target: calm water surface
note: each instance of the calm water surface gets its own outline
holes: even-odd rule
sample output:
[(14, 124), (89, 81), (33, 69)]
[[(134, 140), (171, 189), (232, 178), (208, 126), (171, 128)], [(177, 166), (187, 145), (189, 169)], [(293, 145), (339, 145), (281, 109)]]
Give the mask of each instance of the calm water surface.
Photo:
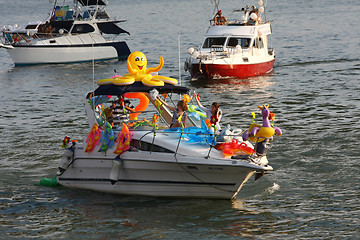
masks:
[[(94, 88), (93, 80), (111, 76), (115, 68), (121, 73), (127, 72), (126, 63), (114, 61), (95, 64), (93, 75), (92, 64), (55, 65), (15, 67), (6, 51), (0, 48), (0, 99), (1, 105), (0, 124), (1, 148), (0, 167), (0, 239), (249, 239), (360, 239), (359, 141), (360, 137), (360, 17), (360, 3), (356, 0), (304, 1), (269, 0), (267, 18), (273, 20), (273, 45), (277, 54), (274, 72), (270, 75), (246, 79), (232, 79), (213, 81), (192, 81), (187, 73), (181, 71), (182, 84), (196, 90), (200, 94), (205, 105), (217, 100), (222, 107), (225, 117), (222, 123), (246, 129), (251, 122), (250, 112), (257, 111), (256, 105), (268, 103), (284, 133), (282, 137), (276, 138), (268, 157), (275, 172), (255, 182), (252, 179), (236, 201), (180, 199), (170, 199), (113, 195), (81, 190), (35, 186), (41, 177), (55, 177), (57, 164), (62, 154), (61, 144), (65, 134), (75, 139), (84, 139), (88, 130), (83, 107), (83, 100), (86, 93)], [(213, 11), (211, 1), (189, 0), (179, 1), (171, 0), (127, 1), (110, 1), (109, 14), (129, 20), (123, 26), (132, 35), (125, 38), (132, 51), (141, 50), (148, 56), (150, 66), (157, 66), (161, 54), (166, 61), (160, 75), (179, 77), (178, 46), (178, 35), (180, 40), (181, 62), (185, 61), (188, 46), (200, 46)], [(4, 25), (44, 19), (51, 6), (46, 0), (19, 1), (0, 1), (0, 23)], [(220, 2), (221, 9), (229, 19), (234, 17), (233, 9), (242, 7), (242, 1), (224, 1)]]

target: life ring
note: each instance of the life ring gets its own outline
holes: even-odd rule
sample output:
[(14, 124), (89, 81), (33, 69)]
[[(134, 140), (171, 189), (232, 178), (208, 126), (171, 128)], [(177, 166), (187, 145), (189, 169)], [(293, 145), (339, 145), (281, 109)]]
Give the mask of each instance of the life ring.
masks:
[(262, 127), (261, 125), (257, 124), (253, 123), (255, 124), (251, 124), (248, 131), (250, 133), (252, 132), (254, 128), (258, 128), (259, 130), (256, 131), (254, 135), (249, 136), (249, 140), (253, 142), (260, 142), (265, 140), (265, 138), (269, 138), (273, 136), (275, 132), (275, 130), (271, 127)]
[(156, 76), (153, 76), (152, 80), (159, 80), (169, 84), (176, 85), (178, 84), (178, 80), (177, 79), (164, 76), (154, 75)]
[(117, 144), (115, 151), (112, 153), (119, 154), (120, 154), (126, 151), (130, 148), (130, 143), (131, 137), (129, 133), (129, 130), (126, 124), (124, 122), (123, 124), (121, 133), (120, 131), (116, 140)]
[(257, 137), (263, 137), (268, 138), (272, 137), (275, 133), (275, 132), (274, 128), (270, 127), (260, 127), (260, 131), (259, 129), (255, 135)]
[(142, 112), (146, 110), (149, 104), (149, 100), (147, 96), (143, 93), (137, 92), (133, 92), (131, 93), (126, 93), (123, 95), (127, 98), (132, 99), (139, 99), (140, 101), (140, 102), (135, 108), (135, 113), (130, 113), (130, 120), (137, 120), (138, 115)]

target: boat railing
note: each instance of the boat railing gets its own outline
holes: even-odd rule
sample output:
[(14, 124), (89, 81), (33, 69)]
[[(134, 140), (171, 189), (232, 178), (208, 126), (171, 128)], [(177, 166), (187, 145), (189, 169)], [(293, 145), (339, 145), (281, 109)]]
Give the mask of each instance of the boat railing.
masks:
[[(203, 157), (207, 159), (209, 158), (212, 151), (218, 152), (218, 157), (222, 158), (228, 158), (236, 160), (244, 160), (252, 162), (258, 163), (261, 157), (266, 156), (267, 152), (271, 147), (270, 138), (266, 138), (260, 142), (258, 137), (254, 147), (246, 145), (248, 149), (233, 155), (227, 155), (227, 157), (225, 155), (219, 147), (219, 145), (226, 143), (231, 143), (231, 141), (236, 141), (241, 138), (241, 134), (226, 134), (220, 135), (212, 133), (214, 132), (209, 133), (193, 132), (187, 132), (185, 127), (181, 132), (177, 131), (171, 132), (164, 129), (157, 131), (148, 131), (138, 140), (140, 140), (147, 135), (153, 134), (152, 142), (150, 148), (151, 153), (155, 148), (155, 139), (159, 133), (165, 133), (168, 135), (174, 134), (178, 135), (173, 137), (178, 139), (177, 145), (174, 154), (174, 158), (179, 154), (180, 144), (191, 141), (191, 144), (200, 144), (203, 146), (208, 146), (208, 151), (205, 151)], [(208, 140), (201, 141), (196, 143), (192, 142), (191, 135), (197, 138), (202, 137)], [(220, 142), (216, 139), (220, 137), (220, 136), (225, 137), (232, 139), (230, 142)], [(170, 149), (167, 150), (171, 151)]]
[(3, 37), (1, 38), (1, 42), (5, 44), (14, 44), (19, 43), (24, 41), (29, 42), (32, 40), (27, 38), (28, 35), (24, 33), (12, 32), (3, 32)]
[[(209, 151), (205, 151), (203, 157), (205, 158), (209, 158), (212, 152), (215, 150), (220, 158), (224, 158), (226, 156), (218, 148), (219, 144), (235, 142), (239, 141), (241, 139), (239, 143), (243, 142), (241, 137), (244, 131), (240, 133), (232, 133), (228, 134), (224, 133), (218, 134), (214, 134), (214, 132), (205, 130), (201, 128), (196, 129), (194, 128), (179, 128), (171, 129), (166, 126), (160, 126), (156, 127), (149, 125), (131, 128), (130, 127), (130, 132), (144, 132), (136, 138), (141, 149), (141, 144), (147, 144), (147, 151), (154, 152), (159, 152), (153, 149), (161, 148), (173, 153), (175, 158), (179, 154), (184, 155), (179, 152), (181, 144), (188, 143), (193, 144), (191, 145), (198, 144), (207, 147)], [(246, 154), (242, 153), (235, 154), (226, 158), (238, 159), (239, 160), (255, 161), (254, 159), (265, 156), (270, 145), (270, 138), (260, 142), (256, 142), (254, 147), (246, 145), (248, 147), (252, 150), (250, 152), (248, 148)], [(166, 148), (158, 145), (155, 140), (160, 134), (166, 134), (170, 139), (177, 140), (177, 142), (175, 150)], [(143, 140), (147, 135), (152, 135), (151, 143)], [(117, 132), (121, 131), (119, 128)], [(199, 151), (196, 152), (198, 155)]]
[[(136, 129), (136, 128), (129, 131), (135, 131), (139, 132), (144, 131), (144, 133), (139, 139), (140, 142), (143, 138), (148, 135), (153, 135), (151, 144), (150, 149), (150, 154), (155, 148), (155, 138), (160, 134), (165, 134), (171, 138), (178, 139), (175, 151), (172, 149), (168, 149), (169, 151), (173, 151), (175, 158), (179, 154), (179, 150), (181, 143), (189, 142), (189, 141), (193, 144), (200, 144), (204, 146), (208, 146), (209, 150), (204, 154), (204, 158), (209, 158), (212, 150), (217, 150), (215, 148), (217, 135), (213, 133), (209, 133), (193, 132), (186, 131), (186, 128), (183, 129), (179, 128), (171, 131), (167, 128), (157, 130), (149, 128), (143, 129), (145, 128)], [(202, 141), (194, 142), (195, 137), (198, 139), (203, 139)], [(239, 135), (226, 135), (228, 136), (239, 137)]]

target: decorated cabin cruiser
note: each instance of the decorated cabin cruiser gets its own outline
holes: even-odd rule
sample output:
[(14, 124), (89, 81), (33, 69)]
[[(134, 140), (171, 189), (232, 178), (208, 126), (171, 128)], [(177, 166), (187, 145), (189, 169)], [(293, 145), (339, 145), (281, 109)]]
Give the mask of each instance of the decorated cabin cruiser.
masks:
[(120, 41), (115, 38), (121, 34), (130, 34), (116, 24), (125, 20), (111, 20), (105, 9), (107, 1), (99, 0), (74, 0), (72, 6), (68, 5), (66, 1), (56, 1), (48, 18), (44, 21), (34, 22), (26, 24), (22, 26), (4, 26), (0, 31), (0, 47), (7, 49), (15, 65), (43, 64), (44, 63), (71, 63), (115, 59), (126, 59), (130, 53), (130, 51), (125, 41)]
[(208, 29), (204, 40), (200, 48), (192, 47), (188, 48), (189, 58), (186, 60), (184, 68), (191, 74), (192, 78), (209, 78), (213, 79), (220, 78), (242, 78), (255, 76), (271, 72), (275, 61), (275, 52), (271, 45), (271, 23), (263, 19), (265, 16), (265, 6), (262, 0), (259, 0), (259, 7), (251, 6), (246, 6), (240, 10), (233, 10), (241, 13), (241, 20), (229, 21), (218, 8), (216, 3), (217, 14), (210, 21), (210, 25)]
[[(58, 167), (57, 182), (64, 186), (119, 194), (176, 197), (233, 199), (253, 174), (257, 178), (274, 169), (268, 163), (266, 155), (266, 149), (272, 136), (254, 135), (248, 133), (247, 137), (264, 138), (260, 141), (266, 143), (253, 146), (249, 141), (243, 141), (242, 136), (227, 128), (219, 135), (214, 134), (215, 123), (205, 119), (201, 110), (192, 105), (188, 87), (177, 86), (176, 79), (151, 74), (161, 69), (163, 63), (162, 58), (158, 67), (152, 68), (146, 68), (146, 56), (139, 52), (130, 54), (127, 64), (130, 72), (124, 75), (98, 81), (99, 87), (94, 91), (87, 94), (85, 101), (85, 108), (89, 123), (89, 132), (87, 137), (83, 142), (71, 141), (69, 137), (65, 137), (63, 145), (66, 149)], [(189, 107), (186, 128), (181, 116), (178, 120), (182, 127), (169, 128), (173, 116), (166, 105), (172, 105), (179, 94), (183, 96), (183, 101), (187, 103)], [(120, 104), (120, 116), (114, 112), (116, 102)], [(136, 107), (131, 106), (127, 100), (131, 100)], [(119, 117), (120, 121), (115, 120)]]

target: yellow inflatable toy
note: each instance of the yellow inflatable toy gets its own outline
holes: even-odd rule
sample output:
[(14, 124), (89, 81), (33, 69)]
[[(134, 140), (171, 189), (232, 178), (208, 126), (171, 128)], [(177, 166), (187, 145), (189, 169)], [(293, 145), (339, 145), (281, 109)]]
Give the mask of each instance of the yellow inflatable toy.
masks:
[(168, 77), (156, 75), (152, 75), (151, 73), (160, 71), (164, 64), (164, 61), (162, 57), (160, 57), (160, 62), (158, 66), (153, 68), (147, 68), (147, 57), (141, 52), (137, 51), (130, 54), (127, 60), (128, 73), (121, 77), (117, 77), (109, 79), (103, 79), (96, 82), (100, 85), (106, 85), (110, 84), (123, 85), (127, 85), (132, 84), (136, 81), (141, 81), (144, 85), (149, 86), (164, 86), (164, 83), (168, 83), (174, 85), (175, 85), (179, 82), (176, 79)]
[[(254, 123), (251, 124), (248, 131), (246, 131), (243, 135), (243, 139), (244, 141), (248, 139), (253, 142), (259, 142), (263, 141), (267, 138), (272, 138), (272, 137), (275, 133), (277, 136), (281, 136), (282, 132), (280, 128), (276, 127), (272, 127), (270, 123), (270, 119), (274, 119), (275, 115), (269, 111), (269, 105), (265, 105), (262, 107), (258, 106), (262, 113), (262, 119), (263, 123), (262, 126), (258, 124)], [(253, 114), (253, 118), (255, 119), (255, 114)]]

